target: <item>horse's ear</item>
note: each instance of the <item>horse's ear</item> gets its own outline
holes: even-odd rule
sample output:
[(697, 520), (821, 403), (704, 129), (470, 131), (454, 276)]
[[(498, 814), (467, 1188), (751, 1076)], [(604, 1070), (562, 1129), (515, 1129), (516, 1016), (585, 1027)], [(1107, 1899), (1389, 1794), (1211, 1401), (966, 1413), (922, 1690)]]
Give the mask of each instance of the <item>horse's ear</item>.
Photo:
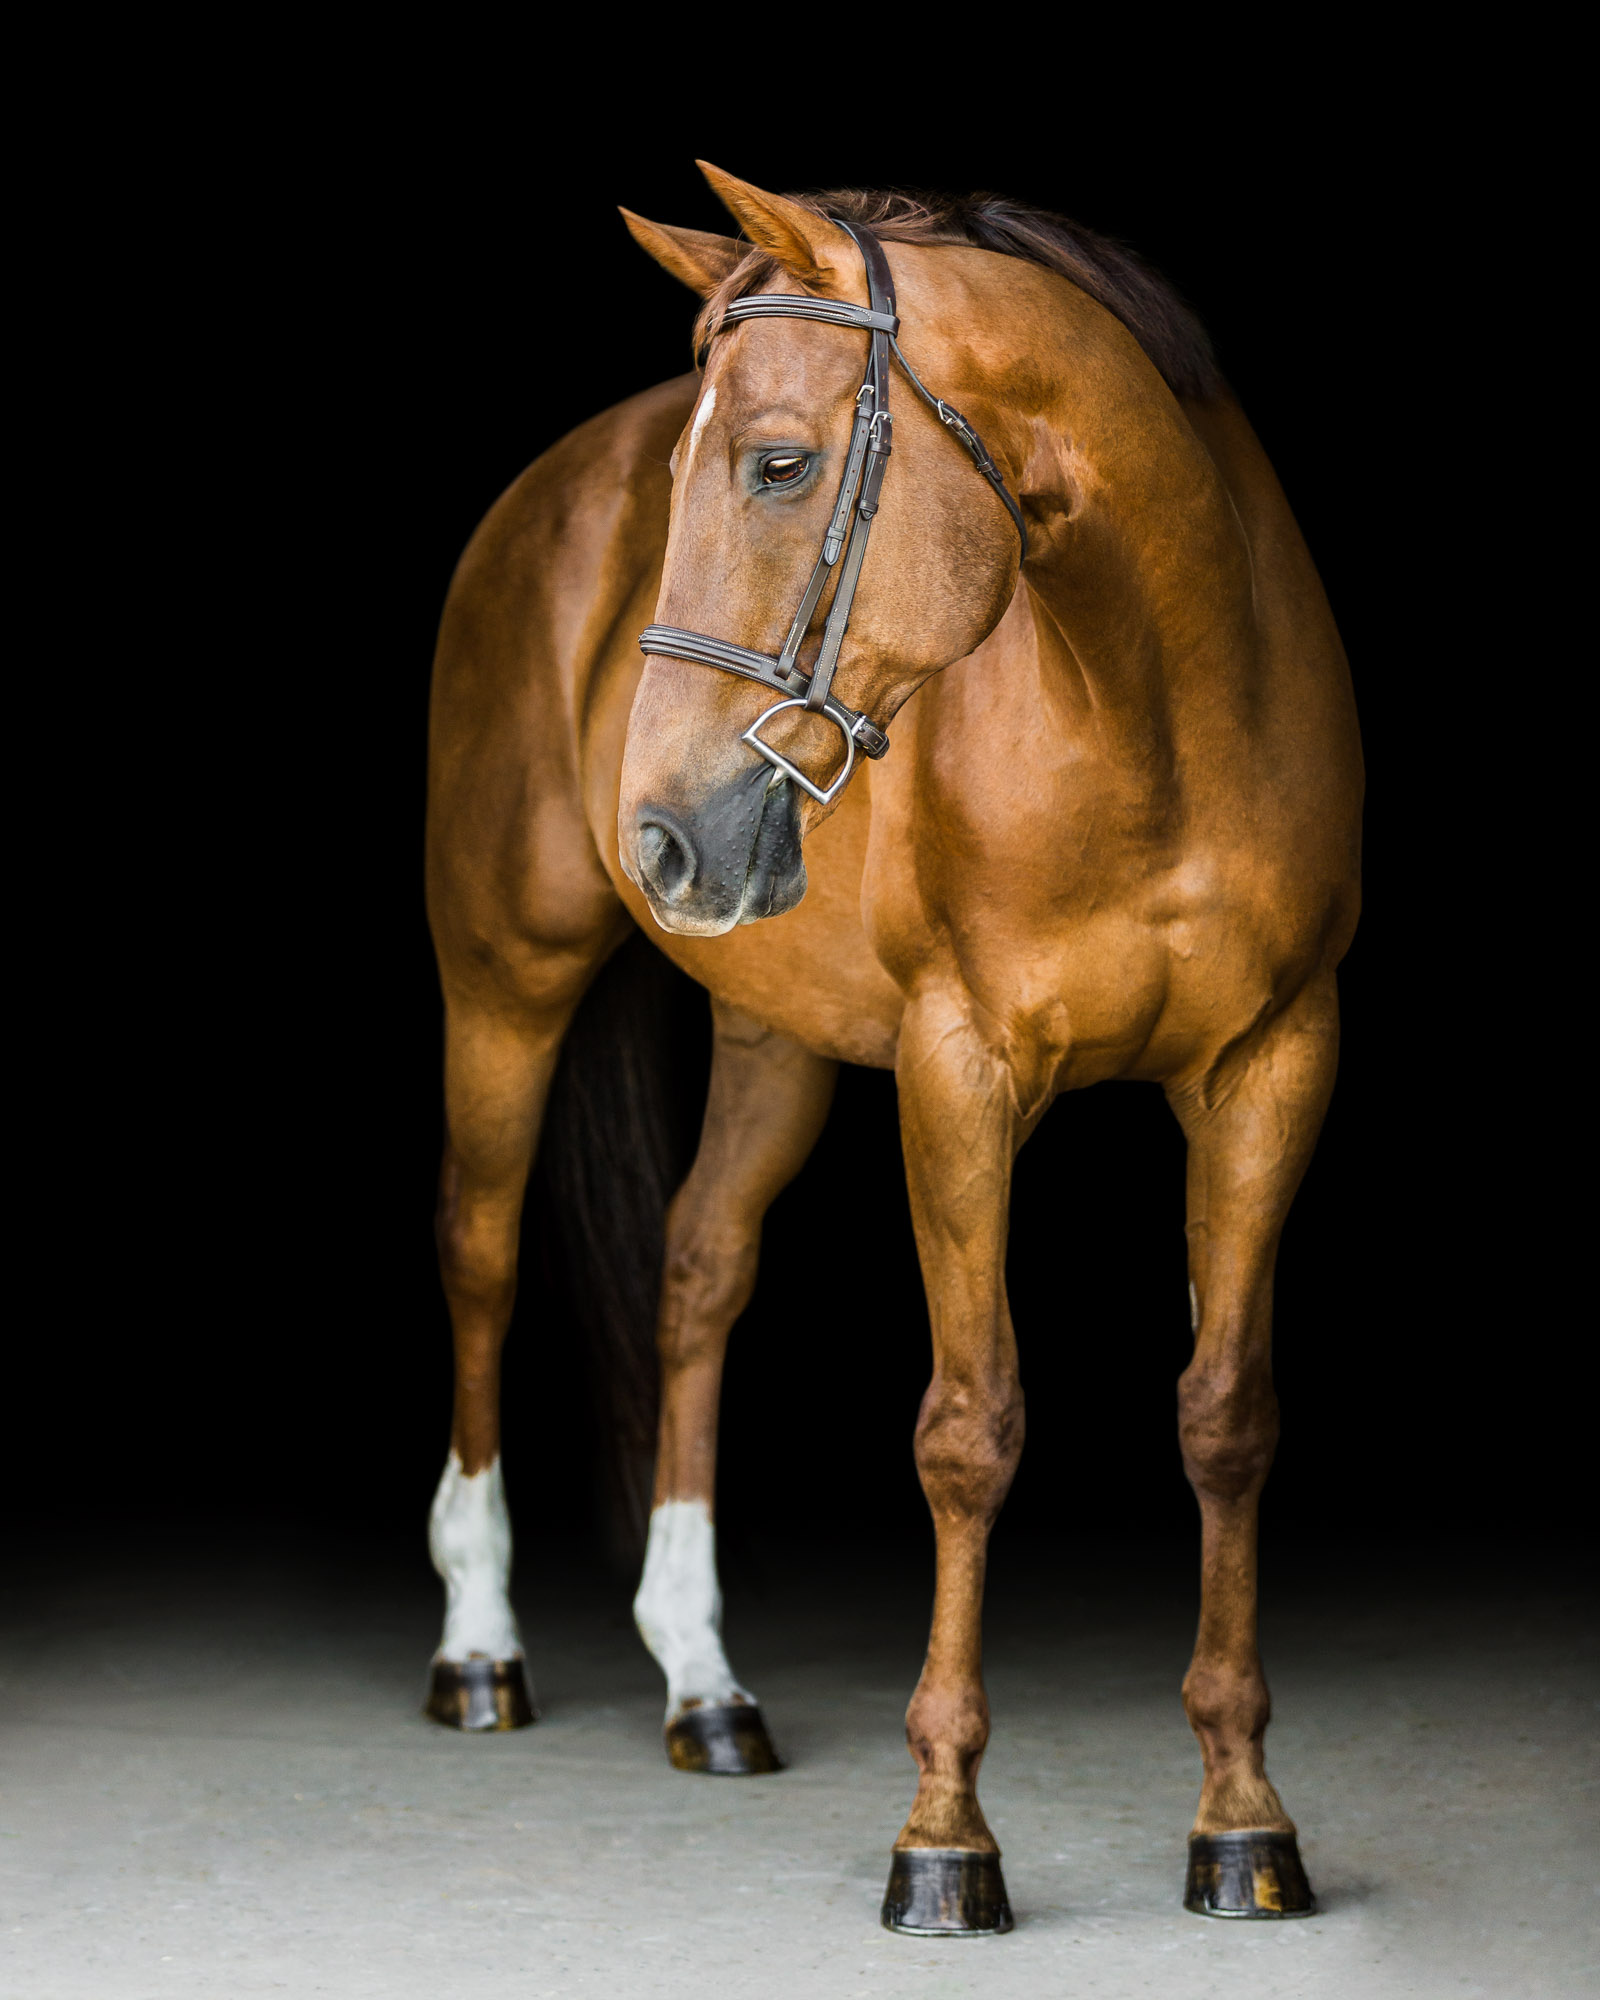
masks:
[(748, 247), (733, 238), (687, 228), (671, 227), (652, 222), (624, 208), (619, 210), (634, 240), (669, 272), (703, 297), (708, 297), (748, 253)]
[(784, 269), (808, 284), (838, 283), (843, 274), (859, 269), (860, 255), (848, 234), (827, 218), (783, 196), (768, 193), (738, 179), (704, 161), (696, 162), (713, 189), (755, 243), (773, 255)]

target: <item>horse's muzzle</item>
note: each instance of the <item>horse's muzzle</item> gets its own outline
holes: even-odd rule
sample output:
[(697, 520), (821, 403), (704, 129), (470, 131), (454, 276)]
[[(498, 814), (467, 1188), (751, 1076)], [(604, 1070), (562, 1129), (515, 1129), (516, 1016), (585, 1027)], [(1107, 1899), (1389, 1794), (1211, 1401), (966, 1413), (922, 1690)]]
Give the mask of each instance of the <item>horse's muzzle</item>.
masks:
[(627, 870), (647, 896), (655, 919), (666, 931), (689, 935), (720, 935), (740, 924), (783, 913), (799, 903), (806, 886), (796, 791), (788, 780), (764, 764), (742, 774), (689, 814), (648, 801), (640, 807), (636, 818), (634, 867)]

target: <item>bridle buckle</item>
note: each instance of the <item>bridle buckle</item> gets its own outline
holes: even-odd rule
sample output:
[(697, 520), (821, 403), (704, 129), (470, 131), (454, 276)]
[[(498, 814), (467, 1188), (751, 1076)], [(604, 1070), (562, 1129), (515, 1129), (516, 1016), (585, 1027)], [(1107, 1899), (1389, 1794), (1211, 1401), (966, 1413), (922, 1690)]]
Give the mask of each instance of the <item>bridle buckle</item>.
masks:
[(851, 731), (828, 710), (815, 711), (839, 728), (845, 740), (846, 758), (841, 770), (827, 788), (819, 787), (780, 752), (759, 737), (758, 730), (774, 716), (786, 709), (805, 709), (807, 705), (803, 696), (779, 701), (768, 708), (742, 733), (740, 738), (778, 771), (798, 785), (806, 794), (825, 807), (833, 803), (851, 776), (856, 756), (856, 741)]

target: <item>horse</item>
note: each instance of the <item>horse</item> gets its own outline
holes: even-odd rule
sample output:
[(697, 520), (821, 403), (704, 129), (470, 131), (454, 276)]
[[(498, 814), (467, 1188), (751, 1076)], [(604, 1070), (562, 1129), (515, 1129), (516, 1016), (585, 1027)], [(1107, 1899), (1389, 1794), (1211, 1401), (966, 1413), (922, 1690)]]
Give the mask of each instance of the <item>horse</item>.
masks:
[[(1269, 1343), (1276, 1245), (1327, 1107), (1339, 1047), (1336, 971), (1357, 923), (1362, 764), (1349, 669), (1316, 570), (1270, 465), (1188, 309), (1134, 254), (1075, 224), (1002, 198), (771, 194), (701, 162), (742, 239), (623, 217), (638, 244), (699, 296), (697, 368), (596, 416), (546, 451), (491, 509), (461, 559), (443, 615), (432, 692), (426, 886), (446, 1009), (446, 1120), (437, 1235), (456, 1355), (451, 1451), (430, 1515), (430, 1547), (448, 1596), (427, 1711), (453, 1727), (516, 1727), (534, 1718), (508, 1587), (511, 1542), (499, 1456), (498, 1363), (514, 1296), (523, 1195), (562, 1038), (598, 968), (639, 931), (711, 996), (712, 1066), (700, 1148), (667, 1213), (658, 1305), (659, 1436), (636, 1624), (667, 1679), (667, 1754), (684, 1771), (750, 1775), (778, 1768), (762, 1715), (723, 1647), (713, 1508), (718, 1401), (726, 1341), (753, 1288), (763, 1215), (818, 1140), (841, 1062), (893, 1070), (933, 1357), (913, 1444), (937, 1546), (930, 1640), (905, 1723), (917, 1789), (892, 1851), (883, 1922), (917, 1936), (1003, 1932), (1011, 1925), (998, 1848), (976, 1794), (990, 1724), (979, 1653), (987, 1544), (1022, 1451), (1025, 1413), (1004, 1273), (1012, 1163), (1057, 1093), (1117, 1077), (1159, 1081), (1184, 1134), (1193, 1355), (1178, 1381), (1179, 1445), (1201, 1520), (1201, 1613), (1182, 1698), (1203, 1766), (1183, 1900), (1201, 1914), (1276, 1919), (1314, 1907), (1291, 1820), (1263, 1762), (1270, 1703), (1256, 1639), (1258, 1502), (1278, 1437)], [(815, 1233), (841, 1267), (871, 1249), (871, 1221), (817, 1213)]]

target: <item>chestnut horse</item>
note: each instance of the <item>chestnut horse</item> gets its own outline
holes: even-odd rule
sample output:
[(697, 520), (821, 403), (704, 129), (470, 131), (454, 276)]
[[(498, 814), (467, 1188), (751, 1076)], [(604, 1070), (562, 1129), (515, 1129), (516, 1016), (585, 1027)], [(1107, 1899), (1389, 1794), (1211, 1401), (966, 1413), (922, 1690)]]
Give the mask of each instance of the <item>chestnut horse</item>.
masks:
[[(1348, 669), (1317, 575), (1270, 466), (1183, 306), (1129, 253), (1061, 219), (988, 197), (944, 204), (853, 192), (801, 201), (705, 169), (745, 240), (626, 219), (643, 248), (702, 295), (703, 370), (624, 401), (551, 448), (494, 507), (461, 561), (441, 627), (432, 712), (428, 893), (447, 1009), (447, 1118), (438, 1236), (457, 1356), (452, 1450), (433, 1510), (431, 1545), (449, 1597), (428, 1712), (463, 1727), (532, 1720), (508, 1583), (510, 1537), (499, 1464), (498, 1365), (515, 1289), (520, 1210), (559, 1044), (589, 981), (634, 925), (711, 994), (715, 1050), (702, 1141), (670, 1210), (659, 1316), (661, 1424), (638, 1628), (666, 1674), (668, 1752), (680, 1769), (776, 1769), (759, 1711), (723, 1651), (712, 1510), (720, 1374), (729, 1330), (752, 1293), (763, 1214), (818, 1139), (840, 1061), (893, 1069), (934, 1353), (914, 1453), (936, 1533), (936, 1589), (927, 1658), (906, 1718), (918, 1789), (893, 1853), (885, 1922), (917, 1934), (1008, 1929), (998, 1851), (975, 1792), (990, 1725), (979, 1657), (987, 1538), (1019, 1463), (1024, 1408), (1004, 1274), (1012, 1161), (1057, 1093), (1115, 1077), (1159, 1080), (1185, 1135), (1193, 1358), (1179, 1380), (1180, 1448), (1202, 1517), (1202, 1612), (1182, 1698), (1204, 1762), (1185, 1902), (1210, 1914), (1285, 1916), (1311, 1907), (1291, 1820), (1263, 1765), (1269, 1700), (1256, 1645), (1257, 1504), (1278, 1434), (1269, 1349), (1275, 1247), (1327, 1106), (1339, 1041), (1335, 972), (1356, 925), (1361, 761)], [(771, 656), (782, 644), (848, 473), (867, 322), (724, 315), (751, 294), (871, 304), (859, 229), (884, 246), (907, 368), (966, 413), (1023, 513), (1027, 538), (896, 362), (893, 453), (832, 690), (893, 744), (822, 803), (843, 754), (839, 727), (795, 701), (763, 729), (788, 768), (757, 754), (743, 733), (775, 703), (771, 687), (638, 646), (652, 620)], [(806, 627), (796, 686), (819, 653), (824, 602)]]

